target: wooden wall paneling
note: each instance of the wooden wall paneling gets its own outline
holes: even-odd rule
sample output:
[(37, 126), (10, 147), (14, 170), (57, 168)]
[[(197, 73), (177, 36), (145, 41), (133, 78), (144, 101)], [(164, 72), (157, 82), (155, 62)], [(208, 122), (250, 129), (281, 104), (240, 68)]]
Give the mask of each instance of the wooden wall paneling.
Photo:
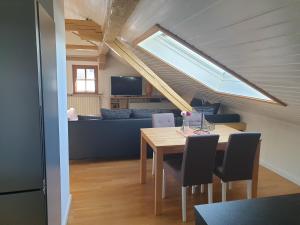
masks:
[(100, 95), (90, 94), (82, 95), (78, 95), (74, 94), (76, 95), (68, 95), (68, 108), (72, 108), (71, 107), (75, 108), (78, 114), (81, 115), (98, 115), (100, 114), (101, 102), (101, 97)]

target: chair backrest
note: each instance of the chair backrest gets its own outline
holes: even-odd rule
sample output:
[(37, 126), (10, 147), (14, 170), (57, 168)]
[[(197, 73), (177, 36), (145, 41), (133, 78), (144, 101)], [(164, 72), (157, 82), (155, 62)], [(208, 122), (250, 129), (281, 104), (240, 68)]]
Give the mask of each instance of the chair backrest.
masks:
[(228, 144), (225, 153), (222, 168), (223, 166), (223, 180), (226, 181), (243, 180), (247, 180), (252, 179), (253, 170), (254, 162), (258, 144), (260, 140), (261, 134), (259, 133), (249, 133), (243, 132), (245, 133), (241, 133), (231, 134), (229, 138)]
[(201, 126), (203, 122), (203, 117), (202, 113), (198, 112), (192, 112), (192, 115), (188, 117), (187, 118), (188, 122), (189, 120), (189, 126), (194, 127), (201, 127)]
[(212, 183), (213, 173), (215, 160), (216, 150), (219, 138), (219, 135), (201, 135), (197, 136), (193, 136), (187, 137), (186, 142), (185, 149), (183, 154), (182, 171), (182, 185), (187, 186), (203, 184)]
[(175, 127), (175, 121), (174, 114), (172, 113), (159, 113), (157, 114), (152, 114), (152, 127), (156, 128), (163, 127)]

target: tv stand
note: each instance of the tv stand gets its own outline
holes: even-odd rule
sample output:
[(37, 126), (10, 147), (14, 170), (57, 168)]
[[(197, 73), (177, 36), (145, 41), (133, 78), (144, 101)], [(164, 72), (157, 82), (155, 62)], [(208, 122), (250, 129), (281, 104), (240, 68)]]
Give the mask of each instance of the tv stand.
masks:
[(129, 107), (129, 103), (140, 103), (157, 102), (161, 102), (161, 101), (166, 99), (165, 97), (159, 96), (150, 96), (152, 97), (146, 96), (112, 96), (110, 99), (110, 103), (111, 109), (128, 109)]

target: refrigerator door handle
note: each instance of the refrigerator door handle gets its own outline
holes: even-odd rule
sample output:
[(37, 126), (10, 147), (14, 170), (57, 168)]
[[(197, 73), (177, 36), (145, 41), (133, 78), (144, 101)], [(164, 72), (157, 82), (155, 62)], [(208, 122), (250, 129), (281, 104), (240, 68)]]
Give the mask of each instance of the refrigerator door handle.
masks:
[(46, 180), (44, 178), (43, 183), (43, 185), (42, 190), (44, 195), (46, 196)]

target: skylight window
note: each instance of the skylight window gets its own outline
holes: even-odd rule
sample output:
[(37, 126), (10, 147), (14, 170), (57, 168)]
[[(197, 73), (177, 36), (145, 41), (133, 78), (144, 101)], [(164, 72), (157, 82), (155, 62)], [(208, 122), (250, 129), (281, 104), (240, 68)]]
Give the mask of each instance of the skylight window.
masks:
[(139, 41), (137, 45), (153, 55), (190, 77), (194, 79), (212, 90), (218, 93), (226, 94), (249, 98), (273, 103), (277, 103), (275, 100), (255, 88), (246, 82), (240, 79), (228, 71), (223, 67), (214, 62), (208, 58), (195, 51), (183, 42), (172, 36), (160, 29), (157, 29), (157, 31), (148, 36), (144, 40)]

